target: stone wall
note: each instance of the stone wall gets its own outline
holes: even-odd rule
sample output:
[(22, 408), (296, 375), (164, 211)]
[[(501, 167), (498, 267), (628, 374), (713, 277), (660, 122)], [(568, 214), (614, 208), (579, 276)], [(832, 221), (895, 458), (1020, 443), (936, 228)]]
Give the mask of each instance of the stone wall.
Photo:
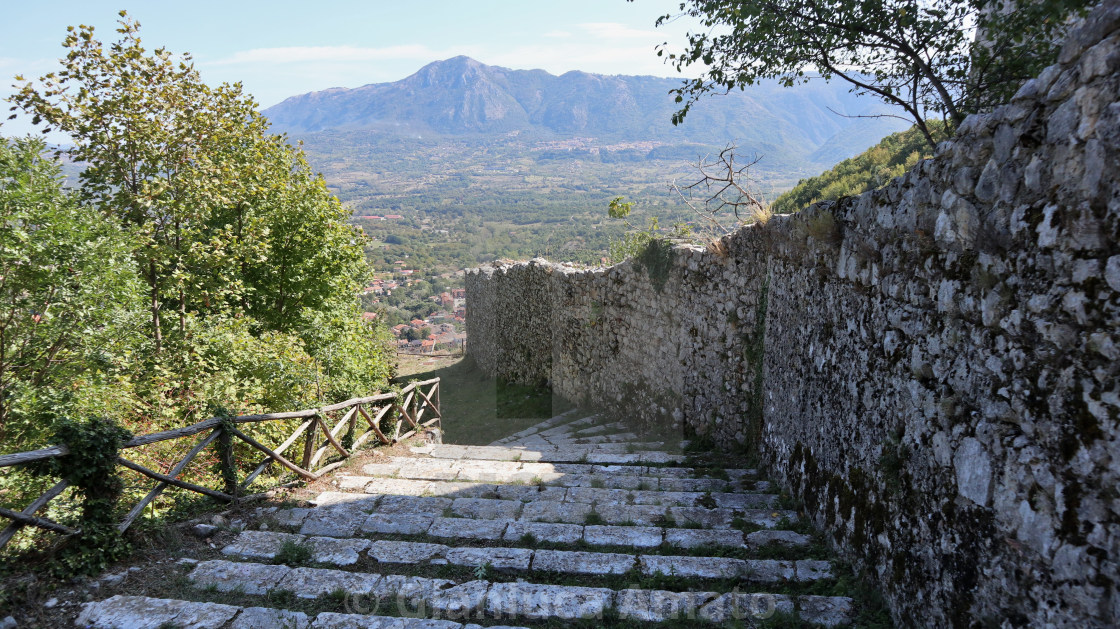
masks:
[(1022, 87), (1013, 102), (988, 115), (971, 117), (937, 155), (881, 189), (740, 230), (709, 249), (679, 245), (668, 254), (668, 272), (656, 264), (628, 262), (605, 269), (581, 270), (540, 261), (472, 270), (467, 279), (469, 351), (481, 367), (503, 378), (550, 382), (555, 392), (648, 419), (665, 419), (725, 446), (756, 444), (762, 460), (847, 556), (879, 582), (900, 625), (1114, 626), (1120, 615), (1120, 101), (1120, 6), (1102, 7), (1068, 39), (1058, 63)]

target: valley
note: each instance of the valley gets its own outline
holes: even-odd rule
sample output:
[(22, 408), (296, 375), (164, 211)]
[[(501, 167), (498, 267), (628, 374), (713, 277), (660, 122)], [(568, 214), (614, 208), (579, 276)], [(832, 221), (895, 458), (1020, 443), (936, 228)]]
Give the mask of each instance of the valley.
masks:
[(846, 157), (851, 157), (902, 126), (898, 119), (870, 117), (885, 112), (877, 102), (851, 94), (843, 86), (816, 82), (785, 89), (771, 81), (697, 103), (685, 123), (676, 127), (669, 122), (676, 107), (669, 93), (678, 80), (644, 76), (605, 76), (572, 71), (556, 77), (541, 70), (510, 70), (462, 57), (432, 63), (404, 80), (349, 89), (338, 88), (296, 96), (264, 111), (277, 129), (302, 142), (309, 161), (353, 214), (352, 221), (373, 238), (367, 254), (377, 273), (398, 273), (407, 254), (406, 268), (425, 278), (449, 273), (497, 258), (544, 257), (586, 264), (601, 264), (612, 239), (622, 236), (625, 226), (606, 217), (606, 206), (620, 195), (635, 203), (634, 226), (656, 215), (663, 227), (696, 218), (670, 186), (698, 180), (695, 162), (735, 143), (740, 155), (762, 158), (751, 172), (758, 189), (770, 199)]

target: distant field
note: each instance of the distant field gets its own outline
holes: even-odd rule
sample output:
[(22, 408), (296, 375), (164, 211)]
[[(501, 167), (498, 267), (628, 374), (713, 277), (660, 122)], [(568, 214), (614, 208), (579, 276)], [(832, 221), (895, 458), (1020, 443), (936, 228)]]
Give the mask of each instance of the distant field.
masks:
[[(457, 139), (404, 141), (370, 134), (325, 132), (306, 137), (304, 147), (313, 166), (323, 173), (328, 183), (355, 216), (398, 214), (405, 218), (391, 221), (353, 219), (379, 243), (367, 252), (377, 271), (392, 271), (395, 262), (409, 255), (407, 267), (423, 271), (451, 271), (499, 258), (522, 259), (540, 255), (556, 260), (595, 264), (606, 254), (611, 239), (620, 237), (626, 227), (606, 217), (606, 208), (612, 198), (622, 196), (635, 203), (634, 225), (644, 225), (646, 216), (657, 216), (663, 226), (696, 218), (670, 187), (674, 182), (689, 183), (698, 176), (685, 157), (687, 150), (672, 159), (646, 159), (643, 153), (629, 151), (625, 160), (587, 140), (568, 150), (521, 138)], [(765, 155), (757, 170), (757, 187), (772, 199), (802, 178), (818, 173), (768, 170)], [(721, 147), (690, 146), (694, 158), (720, 150)]]

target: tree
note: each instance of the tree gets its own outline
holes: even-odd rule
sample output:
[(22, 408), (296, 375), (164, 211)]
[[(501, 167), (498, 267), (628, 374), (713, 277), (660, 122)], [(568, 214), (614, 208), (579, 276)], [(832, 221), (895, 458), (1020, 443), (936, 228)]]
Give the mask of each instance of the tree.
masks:
[(268, 124), (238, 84), (210, 88), (201, 79), (187, 54), (177, 58), (162, 47), (149, 54), (140, 42), (139, 25), (121, 12), (120, 40), (107, 47), (95, 37), (92, 27), (69, 27), (62, 70), (23, 84), (11, 102), (50, 129), (67, 133), (73, 140), (71, 159), (88, 164), (80, 176), (82, 202), (116, 218), (137, 236), (134, 259), (148, 286), (151, 337), (158, 355), (164, 343), (163, 313), (173, 306), (178, 318), (180, 337), (186, 334), (188, 314), (220, 312), (253, 316), (269, 330), (293, 330), (307, 320), (304, 308), (319, 309), (337, 294), (353, 290), (364, 278), (363, 235), (343, 223), (347, 214), (299, 152), (282, 137), (267, 134)]
[(43, 156), (45, 145), (40, 139), (8, 140), (0, 137), (0, 441), (21, 444), (38, 435), (49, 433), (51, 427), (29, 420), (12, 425), (13, 414), (28, 410), (32, 397), (41, 400), (43, 407), (78, 383), (78, 375), (96, 368), (92, 355), (114, 342), (113, 334), (127, 332), (127, 325), (116, 325), (122, 314), (138, 303), (140, 284), (131, 266), (129, 243), (122, 230), (96, 213), (85, 211), (61, 188), (59, 164)]
[[(201, 80), (188, 55), (176, 56), (162, 48), (150, 52), (142, 46), (138, 24), (121, 12), (117, 42), (102, 45), (89, 26), (69, 27), (61, 70), (24, 83), (10, 101), (48, 129), (62, 132), (72, 137), (71, 159), (84, 164), (77, 197), (87, 213), (105, 216), (131, 236), (133, 263), (146, 285), (148, 342), (129, 377), (149, 420), (187, 420), (215, 406), (238, 408), (265, 402), (288, 405), (301, 397), (308, 403), (383, 384), (389, 360), (371, 326), (361, 325), (356, 292), (370, 271), (363, 255), (364, 234), (345, 223), (348, 213), (311, 169), (298, 146), (268, 132), (268, 122), (238, 84), (209, 87)], [(289, 360), (292, 368), (253, 369), (255, 361)], [(166, 326), (169, 311), (179, 325)]]
[[(1037, 3), (1014, 0), (930, 0), (922, 3), (915, 0), (765, 0), (746, 2), (735, 0), (689, 0), (680, 4), (681, 15), (699, 19), (705, 30), (689, 34), (684, 52), (668, 54), (668, 61), (679, 70), (703, 63), (702, 75), (674, 90), (682, 107), (673, 117), (674, 124), (680, 123), (700, 96), (711, 91), (740, 89), (764, 79), (775, 79), (788, 87), (818, 76), (826, 81), (835, 77), (851, 83), (855, 92), (871, 94), (906, 112), (932, 146), (936, 139), (926, 120), (940, 115), (952, 130), (968, 115), (1007, 101), (1023, 81), (1055, 60), (1061, 31), (1071, 18), (1085, 13), (1093, 0), (1045, 0)], [(671, 14), (658, 17), (659, 26), (675, 18)], [(658, 55), (666, 55), (667, 43), (659, 48)]]

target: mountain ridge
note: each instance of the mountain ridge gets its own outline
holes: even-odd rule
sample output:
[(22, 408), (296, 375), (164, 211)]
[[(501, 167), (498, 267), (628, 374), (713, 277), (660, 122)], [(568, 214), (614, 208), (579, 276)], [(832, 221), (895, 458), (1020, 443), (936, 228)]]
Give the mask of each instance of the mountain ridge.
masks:
[(831, 161), (854, 155), (905, 125), (896, 120), (857, 118), (886, 112), (877, 100), (852, 94), (840, 85), (814, 82), (786, 89), (772, 81), (697, 102), (683, 125), (673, 126), (669, 120), (678, 106), (669, 91), (680, 85), (679, 79), (626, 75), (603, 75), (574, 70), (557, 76), (540, 69), (520, 70), (488, 65), (463, 55), (429, 63), (410, 76), (390, 83), (371, 83), (355, 88), (336, 87), (291, 97), (263, 111), (277, 129), (297, 137), (322, 131), (376, 130), (387, 135), (489, 136), (520, 131), (546, 137), (589, 136), (606, 140), (641, 140), (673, 145), (736, 143), (741, 151), (766, 155), (775, 167), (811, 164), (831, 165)]

